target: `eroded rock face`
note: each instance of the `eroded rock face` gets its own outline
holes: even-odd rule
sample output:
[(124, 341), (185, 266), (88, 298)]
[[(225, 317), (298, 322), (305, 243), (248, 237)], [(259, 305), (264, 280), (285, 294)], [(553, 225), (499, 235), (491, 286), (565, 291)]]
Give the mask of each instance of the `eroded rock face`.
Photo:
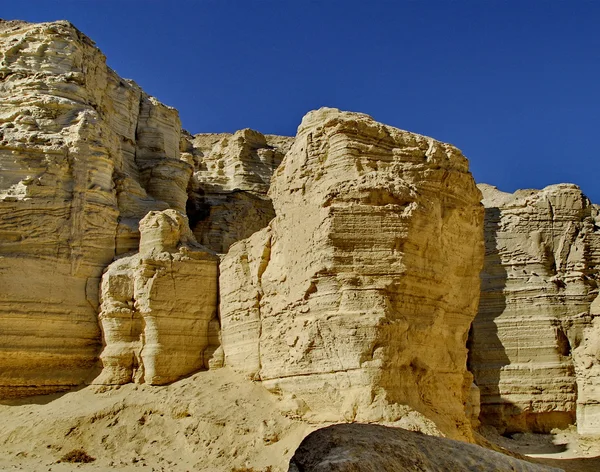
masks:
[(326, 427), (313, 432), (304, 439), (296, 451), (290, 462), (289, 472), (363, 472), (394, 471), (398, 472), (429, 471), (461, 472), (465, 471), (496, 472), (512, 471), (527, 472), (559, 472), (563, 469), (534, 464), (471, 444), (417, 433), (398, 428), (391, 428), (379, 425), (359, 424), (339, 424)]
[(272, 174), (293, 142), (293, 138), (262, 134), (249, 129), (245, 129), (232, 134), (200, 134), (193, 136), (187, 136), (182, 148), (185, 158), (194, 165), (194, 173), (191, 184), (188, 206), (191, 226), (198, 241), (219, 253), (226, 253), (232, 244), (264, 228), (275, 215), (271, 201), (267, 196)]
[(141, 240), (139, 253), (113, 262), (102, 277), (100, 321), (106, 346), (100, 356), (103, 366), (102, 374), (93, 382), (99, 384), (124, 384), (133, 381), (157, 385), (169, 383), (204, 367), (204, 356), (211, 343), (209, 337), (209, 323), (216, 323), (218, 258), (197, 243), (188, 227), (187, 219), (174, 209), (161, 212), (150, 212), (140, 223)]
[(321, 109), (304, 117), (294, 144), (273, 176), (270, 193), (277, 216), (267, 228), (234, 245), (222, 261), (220, 283), (222, 338), (226, 364), (262, 381), (269, 389), (298, 397), (314, 412), (333, 420), (396, 421), (400, 415), (397, 405), (406, 404), (432, 419), (449, 436), (470, 438), (470, 425), (464, 410), (470, 394), (471, 377), (466, 368), (466, 342), (468, 329), (476, 311), (483, 254), (482, 228), (483, 208), (466, 159), (453, 146), (377, 123), (368, 116), (331, 109)]
[(103, 270), (117, 254), (137, 249), (139, 240), (138, 222), (148, 211), (172, 208), (184, 210), (187, 198), (187, 184), (193, 168), (179, 159), (180, 124), (177, 112), (143, 93), (136, 84), (122, 79), (106, 66), (105, 58), (92, 42), (68, 22), (34, 24), (0, 21), (0, 398), (46, 393), (69, 388), (82, 382), (90, 373), (101, 346), (97, 315), (99, 281)]
[(470, 367), (481, 392), (481, 420), (504, 431), (545, 431), (577, 422), (580, 432), (600, 432), (600, 421), (598, 371), (598, 333), (597, 310), (589, 308), (598, 295), (598, 270), (600, 266), (600, 236), (598, 211), (575, 185), (562, 184), (548, 187), (542, 190), (522, 190), (510, 195), (487, 185), (479, 185), (484, 195), (486, 252), (485, 265), (481, 277), (481, 301), (470, 339)]

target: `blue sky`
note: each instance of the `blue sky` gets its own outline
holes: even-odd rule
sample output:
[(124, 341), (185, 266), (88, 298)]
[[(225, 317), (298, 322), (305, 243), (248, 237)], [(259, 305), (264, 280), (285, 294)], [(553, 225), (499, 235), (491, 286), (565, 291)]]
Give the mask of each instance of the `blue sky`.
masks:
[(518, 188), (540, 188), (553, 183), (574, 182), (595, 202), (600, 203), (600, 188), (597, 184), (600, 168), (600, 2), (581, 0), (493, 0), (367, 1), (203, 0), (191, 1), (81, 0), (39, 1), (5, 1), (0, 8), (0, 18), (39, 21), (68, 19), (94, 40), (107, 57), (109, 65), (121, 75), (135, 80), (149, 93), (179, 110), (184, 128), (192, 132), (234, 131), (248, 126), (265, 133), (293, 135), (304, 113), (324, 105), (367, 113), (381, 122), (450, 142), (459, 147), (469, 159), (475, 179), (511, 192)]

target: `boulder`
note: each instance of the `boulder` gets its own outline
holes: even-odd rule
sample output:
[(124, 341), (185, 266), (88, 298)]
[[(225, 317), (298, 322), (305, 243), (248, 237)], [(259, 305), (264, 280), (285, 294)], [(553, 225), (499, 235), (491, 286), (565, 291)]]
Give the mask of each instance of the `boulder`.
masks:
[(417, 433), (398, 428), (391, 428), (379, 425), (357, 424), (338, 424), (314, 431), (305, 438), (297, 449), (290, 462), (289, 472), (414, 472), (418, 471), (461, 472), (466, 470), (476, 472), (559, 472), (563, 469), (534, 464), (471, 444)]

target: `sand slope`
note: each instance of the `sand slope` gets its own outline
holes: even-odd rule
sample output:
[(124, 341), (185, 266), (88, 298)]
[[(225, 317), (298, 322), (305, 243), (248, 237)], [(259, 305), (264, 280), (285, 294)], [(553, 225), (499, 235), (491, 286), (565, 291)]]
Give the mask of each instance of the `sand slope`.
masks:
[(25, 404), (0, 404), (0, 469), (5, 470), (72, 470), (78, 466), (71, 464), (56, 464), (58, 459), (73, 449), (82, 448), (97, 461), (79, 466), (83, 470), (132, 470), (181, 471), (190, 470), (229, 471), (237, 467), (247, 466), (264, 471), (269, 465), (275, 470), (287, 470), (287, 464), (301, 440), (312, 429), (309, 425), (286, 417), (278, 412), (276, 397), (260, 386), (223, 367), (215, 371), (201, 372), (167, 387), (157, 387), (130, 384), (102, 392), (97, 386), (58, 396), (35, 397)]

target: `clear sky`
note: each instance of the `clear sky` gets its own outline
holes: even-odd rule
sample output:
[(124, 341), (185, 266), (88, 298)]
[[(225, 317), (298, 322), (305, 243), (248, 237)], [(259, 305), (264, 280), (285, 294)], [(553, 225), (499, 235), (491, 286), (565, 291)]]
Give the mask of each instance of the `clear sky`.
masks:
[(509, 192), (519, 188), (540, 188), (557, 182), (576, 182), (593, 201), (600, 204), (600, 1), (576, 0), (430, 0), (424, 1), (345, 0), (199, 0), (195, 1), (77, 0), (16, 0), (1, 2), (0, 18), (40, 22), (67, 18), (97, 43), (113, 69), (140, 84), (147, 92), (179, 110), (183, 126), (192, 133), (230, 131), (248, 127), (267, 133), (294, 135), (303, 114), (322, 105), (367, 113), (384, 123), (453, 143), (469, 158), (475, 178)]

